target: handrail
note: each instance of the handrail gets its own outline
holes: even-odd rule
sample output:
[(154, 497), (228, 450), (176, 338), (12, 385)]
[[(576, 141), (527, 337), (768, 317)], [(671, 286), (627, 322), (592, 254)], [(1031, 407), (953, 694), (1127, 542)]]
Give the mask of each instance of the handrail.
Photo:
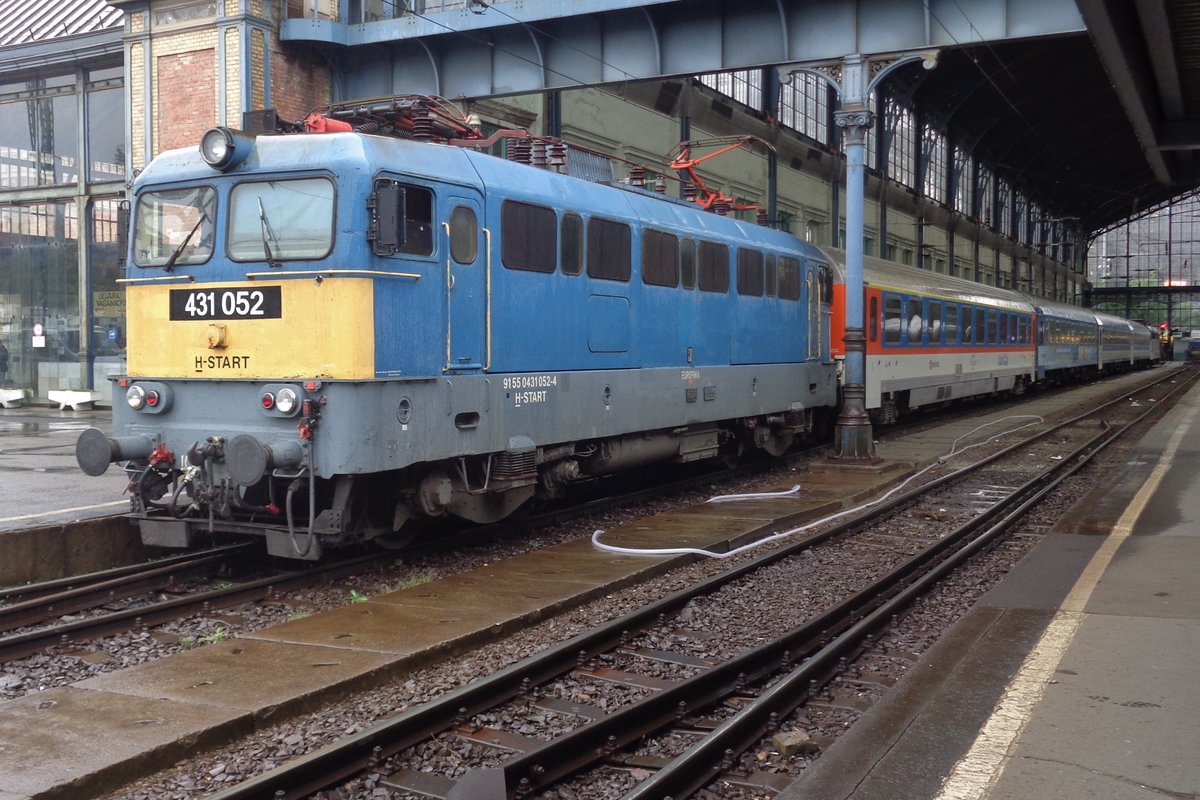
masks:
[(451, 317), (452, 305), (451, 293), (453, 286), (453, 279), (450, 246), (451, 230), (448, 222), (442, 222), (441, 226), (446, 236), (446, 268), (445, 272), (446, 280), (446, 331), (445, 362), (443, 373), (451, 372), (452, 362), (452, 348), (451, 341), (452, 321)]
[(341, 277), (350, 277), (354, 276), (367, 277), (401, 278), (417, 280), (423, 276), (416, 273), (406, 273), (361, 269), (331, 269), (324, 270), (256, 272), (246, 273), (245, 277), (250, 280), (261, 278), (283, 279), (301, 277), (316, 277), (320, 279), (326, 276)]
[(485, 317), (486, 357), (484, 367), (485, 372), (490, 371), (492, 360), (492, 232), (487, 227), (481, 228), (485, 235), (486, 243), (486, 296)]
[(119, 278), (114, 281), (118, 284), (145, 283), (165, 281), (182, 281), (195, 282), (195, 276), (181, 274), (179, 275), (153, 276), (130, 278)]

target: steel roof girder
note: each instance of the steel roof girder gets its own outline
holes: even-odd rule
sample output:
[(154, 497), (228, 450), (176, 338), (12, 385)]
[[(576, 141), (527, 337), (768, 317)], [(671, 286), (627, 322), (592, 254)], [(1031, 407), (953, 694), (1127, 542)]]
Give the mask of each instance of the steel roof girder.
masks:
[[(1143, 44), (1132, 30), (1136, 25), (1119, 24), (1113, 18), (1110, 5), (1104, 0), (1078, 0), (1079, 9), (1087, 25), (1087, 29), (1125, 113), (1143, 149), (1148, 164), (1157, 180), (1163, 184), (1171, 184), (1171, 175), (1164, 158), (1156, 148), (1158, 143), (1153, 120), (1159, 118), (1161, 114), (1149, 77), (1150, 69), (1144, 58), (1137, 55), (1141, 53)], [(1117, 10), (1128, 14), (1129, 9), (1118, 5)]]
[[(421, 63), (424, 44), (440, 77), (440, 93), (448, 97), (500, 95), (612, 82), (835, 59), (850, 53), (875, 54), (1084, 30), (1072, 0), (730, 0), (690, 0), (686, 2), (612, 2), (551, 0), (537, 4), (498, 3), (475, 15), (465, 9), (353, 25), (337, 22), (314, 27), (314, 20), (287, 20), (281, 38), (389, 46), (397, 63)], [(431, 69), (423, 66), (410, 77), (397, 70), (392, 93), (428, 92)], [(483, 77), (473, 72), (484, 68), (498, 72)], [(531, 41), (540, 56), (528, 52)]]

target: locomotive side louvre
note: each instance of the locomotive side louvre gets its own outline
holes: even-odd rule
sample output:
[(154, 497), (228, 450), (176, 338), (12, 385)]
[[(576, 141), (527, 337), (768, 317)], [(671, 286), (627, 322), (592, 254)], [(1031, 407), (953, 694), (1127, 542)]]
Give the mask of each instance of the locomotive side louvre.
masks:
[(452, 147), (353, 134), (261, 137), (218, 173), (187, 150), (160, 155), (137, 179), (129, 290), (131, 359), (115, 395), (113, 438), (90, 430), (76, 447), (81, 466), (91, 473), (125, 460), (136, 490), (133, 513), (148, 543), (182, 546), (200, 529), (260, 534), (274, 554), (316, 559), (325, 545), (392, 534), (412, 517), (450, 514), (481, 522), (502, 518), (536, 494), (553, 494), (566, 482), (656, 460), (689, 461), (748, 446), (776, 453), (813, 427), (815, 411), (836, 404), (837, 380), (829, 354), (828, 269), (819, 252), (789, 236), (700, 211), (690, 204), (590, 183)]

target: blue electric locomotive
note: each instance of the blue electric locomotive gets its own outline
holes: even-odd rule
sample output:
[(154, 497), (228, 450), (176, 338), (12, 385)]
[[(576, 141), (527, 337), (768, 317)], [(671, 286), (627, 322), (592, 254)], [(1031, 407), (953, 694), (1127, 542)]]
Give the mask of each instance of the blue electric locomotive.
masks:
[(788, 235), (717, 215), (649, 192), (591, 182), (452, 146), (354, 132), (256, 137), (214, 128), (198, 148), (161, 154), (135, 180), (127, 271), (129, 369), (115, 387), (113, 436), (90, 429), (76, 444), (80, 466), (93, 475), (120, 461), (132, 475), (132, 515), (147, 543), (181, 547), (207, 531), (257, 534), (279, 556), (315, 559), (328, 547), (372, 538), (388, 544), (407, 537), (415, 520), (450, 515), (480, 522), (501, 519), (534, 498), (556, 495), (569, 482), (655, 461), (691, 461), (756, 447), (778, 454), (837, 403), (837, 371), (829, 351), (831, 268), (820, 251)]

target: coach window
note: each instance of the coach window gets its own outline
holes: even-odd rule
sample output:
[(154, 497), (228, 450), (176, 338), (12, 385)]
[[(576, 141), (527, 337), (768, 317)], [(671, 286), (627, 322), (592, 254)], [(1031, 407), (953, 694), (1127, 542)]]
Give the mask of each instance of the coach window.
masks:
[[(230, 258), (236, 261), (266, 261), (271, 264), (279, 260), (317, 259), (326, 256), (332, 250), (334, 230), (334, 184), (325, 177), (240, 183), (234, 187), (230, 196), (230, 213), (228, 247)], [(427, 253), (432, 251), (432, 222), (427, 218), (425, 223), (428, 234), (424, 240)], [(407, 205), (411, 208), (414, 201), (410, 198)]]
[(949, 303), (945, 309), (945, 332), (946, 344), (953, 346), (959, 344), (959, 329), (958, 322), (959, 306), (954, 303)]
[(997, 343), (997, 312), (994, 310), (987, 310), (987, 336), (986, 340), (987, 344), (993, 345)]
[(672, 234), (651, 230), (645, 230), (642, 239), (642, 276), (644, 284), (671, 287), (678, 287), (678, 239)]
[(900, 344), (902, 327), (902, 301), (900, 297), (894, 296), (884, 296), (884, 341), (888, 344)]
[(694, 239), (686, 238), (679, 242), (681, 281), (682, 288), (691, 289), (696, 286), (696, 244)]
[(879, 312), (878, 303), (878, 298), (874, 296), (870, 298), (868, 320), (869, 318), (869, 340), (873, 342), (877, 341), (878, 337), (878, 316)]
[(775, 254), (768, 254), (766, 257), (764, 275), (764, 294), (771, 297), (775, 297), (777, 292), (777, 283), (776, 279), (777, 271), (777, 262)]
[(557, 240), (557, 219), (554, 210), (547, 207), (510, 200), (505, 200), (501, 208), (501, 258), (505, 268), (544, 273), (553, 273), (556, 266)]
[(1001, 344), (1010, 342), (1010, 333), (1009, 314), (1000, 311), (998, 315), (999, 331), (999, 336), (998, 340)]
[(984, 309), (978, 308), (974, 308), (974, 319), (975, 337), (974, 342), (977, 344), (984, 344), (988, 342), (986, 324), (986, 313)]
[(599, 218), (590, 218), (587, 225), (587, 274), (593, 278), (620, 281), (629, 281), (631, 273), (631, 230), (627, 224)]
[(928, 343), (932, 345), (938, 345), (942, 344), (943, 329), (942, 316), (942, 306), (941, 302), (929, 301), (928, 308)]
[(761, 252), (740, 247), (737, 251), (737, 290), (739, 295), (754, 296), (762, 296), (764, 287), (763, 266), (763, 257)]
[(568, 212), (563, 214), (561, 221), (561, 241), (560, 266), (564, 275), (578, 275), (582, 272), (583, 260), (583, 220), (578, 214)]
[(477, 254), (478, 230), (476, 214), (473, 209), (463, 206), (457, 206), (452, 211), (450, 217), (450, 252), (454, 261), (460, 264), (469, 264), (475, 261)]
[(730, 268), (729, 251), (727, 246), (702, 240), (699, 245), (699, 287), (701, 291), (727, 293), (729, 288), (730, 278)]
[(789, 300), (799, 300), (801, 291), (799, 260), (794, 258), (786, 257), (779, 257), (778, 272), (778, 295), (780, 299)]
[(922, 300), (918, 298), (910, 298), (907, 302), (906, 314), (907, 340), (910, 345), (918, 345), (922, 343), (925, 324), (922, 315)]

